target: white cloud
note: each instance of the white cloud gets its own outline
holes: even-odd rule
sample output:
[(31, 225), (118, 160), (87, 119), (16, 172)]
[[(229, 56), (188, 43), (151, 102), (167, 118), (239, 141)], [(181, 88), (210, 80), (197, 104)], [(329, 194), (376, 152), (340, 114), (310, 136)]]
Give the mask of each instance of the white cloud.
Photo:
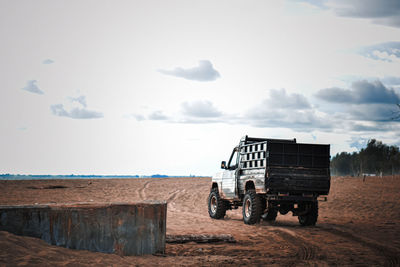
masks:
[(47, 59), (43, 60), (42, 64), (51, 64), (55, 62), (56, 61), (54, 61), (51, 59)]
[[(59, 104), (51, 105), (50, 108), (53, 114), (57, 116), (64, 117), (68, 117), (74, 119), (88, 119), (101, 118), (103, 117), (103, 113), (96, 111), (87, 109), (86, 106), (86, 100), (85, 96), (80, 96), (75, 98), (71, 97), (69, 99), (68, 108), (65, 107), (64, 104)], [(77, 104), (78, 106), (74, 105)]]
[[(347, 17), (366, 18), (372, 19), (373, 23), (383, 24), (391, 26), (400, 27), (400, 1), (396, 0), (353, 0), (351, 1), (347, 0), (343, 0), (334, 8), (338, 15)], [(336, 5), (338, 2), (336, 0)]]
[(41, 90), (39, 88), (36, 84), (38, 82), (35, 80), (29, 80), (24, 88), (21, 89), (32, 93), (40, 94), (44, 94), (45, 93)]
[(191, 68), (184, 68), (178, 67), (172, 70), (158, 70), (159, 72), (164, 74), (182, 78), (190, 80), (201, 81), (213, 81), (220, 77), (220, 75), (218, 71), (214, 69), (212, 64), (210, 61), (206, 60), (200, 60), (198, 66)]
[(85, 119), (102, 118), (103, 114), (100, 112), (90, 110), (83, 108), (74, 108), (68, 111), (64, 108), (63, 104), (57, 104), (51, 106), (51, 110), (53, 114), (58, 116), (67, 117), (74, 119)]
[(332, 9), (338, 16), (371, 19), (373, 23), (391, 26), (394, 27), (400, 27), (400, 1), (396, 0), (323, 0), (319, 1), (315, 0), (302, 0), (302, 1), (323, 9)]
[(400, 63), (400, 42), (389, 42), (385, 43), (381, 43), (369, 46), (361, 47), (360, 50), (360, 54), (364, 56), (372, 59), (384, 61), (389, 62)]
[[(181, 105), (181, 110), (179, 115), (173, 118), (169, 118), (167, 122), (172, 123), (201, 124), (218, 123), (222, 123), (240, 125), (248, 125), (260, 128), (275, 128), (279, 127), (293, 129), (301, 131), (310, 131), (316, 129), (323, 129), (329, 131), (333, 128), (331, 123), (333, 119), (329, 119), (324, 113), (318, 111), (310, 105), (306, 97), (301, 94), (294, 93), (290, 94), (284, 89), (280, 90), (269, 90), (269, 98), (264, 100), (259, 104), (254, 106), (241, 115), (231, 114), (225, 113), (216, 108), (212, 102), (207, 100), (201, 100), (189, 102), (183, 102)], [(149, 115), (148, 120), (159, 120), (158, 116)], [(156, 111), (155, 114), (162, 114), (162, 111)], [(162, 116), (161, 119), (167, 119)]]
[(181, 108), (182, 106), (182, 112), (185, 116), (203, 118), (211, 118), (220, 117), (222, 114), (213, 104), (211, 101), (204, 100), (206, 101), (198, 100), (200, 101), (186, 102), (182, 103)]
[(328, 88), (319, 90), (316, 94), (317, 97), (324, 100), (328, 102), (337, 103), (365, 104), (377, 103), (388, 104), (393, 104), (400, 103), (400, 95), (395, 92), (393, 88), (389, 88), (384, 85), (378, 80), (371, 82), (364, 80), (352, 82), (351, 89), (333, 88)]
[(256, 127), (265, 128), (286, 128), (304, 132), (309, 132), (318, 129), (322, 131), (332, 131), (334, 124), (337, 128), (338, 125), (333, 123), (334, 119), (326, 114), (310, 108), (305, 109), (277, 108), (266, 106), (264, 101), (247, 112), (245, 116), (242, 118), (242, 122)]
[[(379, 82), (360, 81), (353, 83), (353, 91), (337, 88), (322, 89), (319, 97), (328, 99), (328, 106), (332, 105), (331, 110), (339, 102), (344, 104), (342, 108), (339, 104), (339, 109), (332, 112), (323, 111), (319, 106), (313, 106), (304, 95), (297, 93), (288, 93), (285, 89), (269, 91), (269, 96), (240, 115), (231, 114), (218, 110), (211, 101), (195, 101), (182, 103), (180, 112), (177, 116), (167, 117), (159, 109), (146, 118), (150, 120), (163, 120), (169, 123), (199, 124), (222, 123), (234, 125), (246, 125), (258, 128), (285, 128), (300, 132), (311, 132), (317, 130), (324, 132), (374, 132), (383, 130), (392, 131), (397, 127), (391, 119), (391, 115), (395, 105), (389, 105), (387, 101), (393, 101), (393, 91), (388, 89)], [(140, 116), (141, 120), (146, 117)]]
[(283, 89), (278, 90), (272, 89), (269, 91), (270, 97), (264, 101), (264, 104), (269, 107), (300, 110), (301, 109), (308, 109), (312, 107), (306, 98), (306, 97), (301, 94), (294, 93), (290, 94), (287, 93), (285, 89), (281, 88)]
[(70, 117), (69, 112), (67, 112), (64, 108), (63, 104), (55, 104), (50, 106), (51, 110), (54, 115), (66, 117)]
[(71, 102), (76, 102), (80, 103), (83, 107), (87, 107), (86, 98), (84, 95), (81, 95), (77, 97), (71, 97), (69, 98)]
[(157, 110), (150, 114), (148, 118), (150, 119), (148, 120), (166, 120), (169, 118), (161, 111)]
[(400, 77), (391, 76), (387, 76), (383, 78), (382, 81), (385, 84), (393, 86), (399, 86), (400, 84)]
[(145, 120), (145, 117), (143, 115), (139, 114), (134, 114), (132, 115), (137, 121), (141, 121)]

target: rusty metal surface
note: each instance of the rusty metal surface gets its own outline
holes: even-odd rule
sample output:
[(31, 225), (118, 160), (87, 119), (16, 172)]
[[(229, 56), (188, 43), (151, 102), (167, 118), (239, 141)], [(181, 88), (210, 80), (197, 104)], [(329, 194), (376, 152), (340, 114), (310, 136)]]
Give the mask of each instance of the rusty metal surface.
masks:
[(138, 255), (160, 253), (164, 253), (165, 249), (166, 229), (166, 220), (167, 206), (166, 202), (147, 201), (139, 203), (80, 203), (58, 204), (27, 205), (9, 206), (0, 206), (0, 231), (7, 231), (19, 235), (25, 235), (40, 238), (50, 244), (75, 249), (80, 249), (108, 253), (115, 253), (121, 255)]

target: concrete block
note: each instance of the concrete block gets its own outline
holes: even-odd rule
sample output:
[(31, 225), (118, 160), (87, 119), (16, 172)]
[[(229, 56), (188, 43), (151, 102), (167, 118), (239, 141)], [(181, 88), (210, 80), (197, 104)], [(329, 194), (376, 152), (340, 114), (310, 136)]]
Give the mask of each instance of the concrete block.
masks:
[(0, 231), (7, 231), (19, 235), (23, 235), (40, 238), (50, 244), (73, 249), (78, 249), (123, 255), (137, 255), (161, 253), (165, 253), (166, 225), (167, 202), (146, 201), (139, 203), (81, 203), (26, 205), (8, 206), (0, 206)]

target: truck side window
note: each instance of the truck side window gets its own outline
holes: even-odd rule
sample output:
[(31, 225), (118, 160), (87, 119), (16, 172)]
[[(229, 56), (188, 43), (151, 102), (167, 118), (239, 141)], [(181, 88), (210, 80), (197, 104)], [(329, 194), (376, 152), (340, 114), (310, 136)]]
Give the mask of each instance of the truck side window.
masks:
[(237, 148), (235, 148), (228, 163), (228, 169), (230, 170), (234, 170), (239, 166), (237, 165), (239, 153)]

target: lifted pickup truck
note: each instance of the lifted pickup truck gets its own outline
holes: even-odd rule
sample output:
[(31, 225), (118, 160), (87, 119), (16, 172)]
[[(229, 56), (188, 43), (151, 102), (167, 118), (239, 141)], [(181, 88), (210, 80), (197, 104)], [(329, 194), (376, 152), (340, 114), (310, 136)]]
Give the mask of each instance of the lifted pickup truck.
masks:
[(291, 211), (294, 216), (298, 216), (299, 223), (304, 226), (315, 225), (318, 217), (318, 200), (326, 201), (330, 188), (330, 145), (297, 143), (295, 139), (282, 139), (254, 138), (245, 136), (240, 141), (239, 145), (234, 148), (228, 162), (222, 161), (221, 166), (223, 170), (212, 178), (212, 183), (208, 201), (208, 211), (211, 218), (222, 219), (228, 209), (236, 209), (241, 205), (244, 223), (253, 224), (259, 222), (261, 218), (267, 221), (274, 221), (278, 213), (285, 214)]

